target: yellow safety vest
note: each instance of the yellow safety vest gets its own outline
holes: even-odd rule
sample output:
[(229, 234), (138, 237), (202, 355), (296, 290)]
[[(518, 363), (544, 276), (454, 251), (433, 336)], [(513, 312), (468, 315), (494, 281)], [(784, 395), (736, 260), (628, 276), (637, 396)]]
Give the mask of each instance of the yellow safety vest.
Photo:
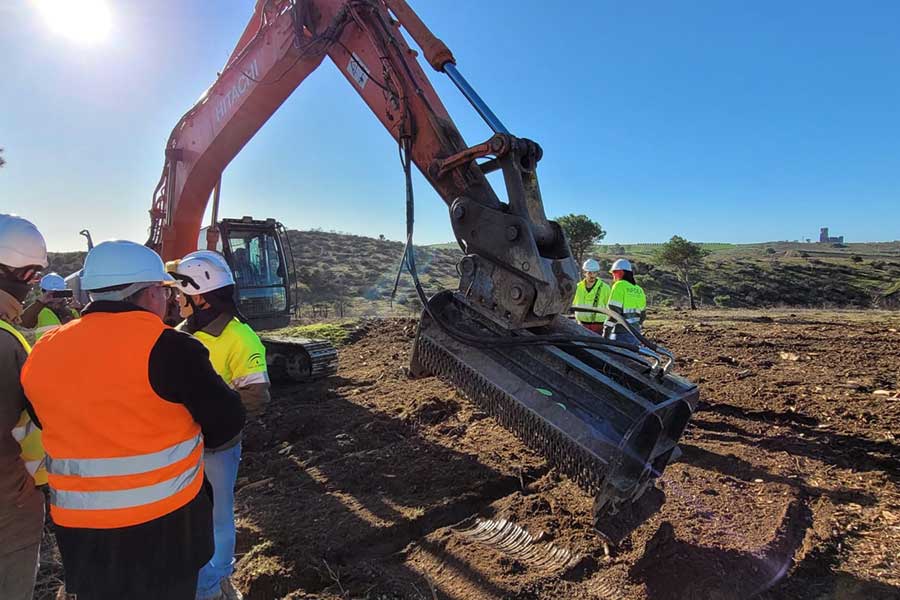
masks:
[[(591, 290), (587, 290), (586, 285), (584, 280), (579, 281), (573, 303), (573, 307), (583, 306), (605, 308), (610, 294), (610, 286), (598, 278)], [(575, 315), (577, 320), (582, 323), (603, 323), (607, 320), (607, 316), (601, 313), (588, 312), (582, 311), (576, 311)]]
[(645, 317), (646, 303), (646, 299), (645, 294), (642, 288), (625, 280), (618, 280), (612, 287), (610, 294), (608, 305), (610, 309), (623, 315), (627, 323), (634, 329), (640, 331), (641, 325)]
[(252, 328), (233, 317), (218, 337), (199, 330), (193, 334), (208, 349), (211, 362), (215, 370), (227, 384), (236, 389), (252, 384), (269, 382), (267, 371), (265, 348), (258, 336)]
[[(13, 437), (20, 444), (22, 457), (28, 471), (34, 479), (36, 485), (43, 485), (47, 483), (48, 479), (45, 463), (45, 452), (43, 447), (41, 431), (32, 422), (27, 412), (23, 410), (17, 423), (12, 432)], [(8, 323), (0, 319), (0, 329), (11, 333), (22, 345), (26, 352), (30, 354), (31, 348), (27, 341), (22, 334)]]
[[(59, 318), (51, 308), (45, 307), (39, 312), (35, 331), (35, 342), (46, 332), (58, 328), (62, 324)], [(73, 309), (69, 309), (75, 319), (81, 316)]]

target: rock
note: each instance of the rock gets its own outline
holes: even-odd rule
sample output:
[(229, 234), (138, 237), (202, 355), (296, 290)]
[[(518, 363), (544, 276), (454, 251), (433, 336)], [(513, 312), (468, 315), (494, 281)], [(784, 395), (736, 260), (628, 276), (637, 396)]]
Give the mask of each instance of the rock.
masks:
[(335, 436), (335, 439), (339, 447), (345, 448), (354, 444), (355, 440), (350, 434), (342, 433)]

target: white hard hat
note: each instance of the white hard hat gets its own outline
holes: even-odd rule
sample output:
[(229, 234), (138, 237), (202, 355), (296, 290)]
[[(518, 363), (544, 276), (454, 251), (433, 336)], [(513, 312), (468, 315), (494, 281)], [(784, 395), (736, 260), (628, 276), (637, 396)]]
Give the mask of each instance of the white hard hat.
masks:
[(140, 283), (169, 282), (174, 279), (165, 271), (163, 262), (157, 253), (144, 245), (124, 240), (113, 240), (100, 243), (87, 253), (81, 278), (82, 289), (90, 291), (111, 287)]
[(589, 258), (583, 262), (582, 269), (585, 272), (592, 272), (592, 273), (600, 271), (600, 265), (598, 261), (592, 258)]
[(33, 223), (16, 215), (0, 214), (0, 264), (13, 268), (20, 268), (32, 266), (39, 266), (43, 268), (48, 266), (47, 254), (45, 240)]
[(190, 253), (180, 260), (173, 274), (176, 281), (175, 286), (188, 295), (195, 295), (202, 294), (234, 284), (235, 282), (231, 269), (222, 255), (216, 252), (207, 250), (203, 250)]
[(40, 281), (40, 288), (44, 291), (65, 291), (67, 288), (66, 282), (63, 277), (56, 273), (50, 273), (43, 276)]
[(611, 273), (618, 270), (625, 271), (633, 271), (633, 267), (629, 260), (625, 259), (617, 259), (613, 264), (610, 270), (610, 274)]

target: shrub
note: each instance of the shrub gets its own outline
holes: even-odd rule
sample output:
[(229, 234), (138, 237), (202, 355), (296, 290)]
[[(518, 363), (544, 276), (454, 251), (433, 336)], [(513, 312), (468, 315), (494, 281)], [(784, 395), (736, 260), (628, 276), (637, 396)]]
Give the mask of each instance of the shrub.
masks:
[(726, 307), (730, 305), (731, 299), (730, 295), (716, 295), (714, 298), (714, 302), (716, 306), (721, 307)]
[(851, 257), (851, 261), (853, 261), (855, 263), (860, 263), (864, 260), (863, 259), (861, 256), (857, 255), (852, 255)]
[(706, 299), (713, 295), (714, 291), (712, 286), (704, 282), (698, 282), (692, 286), (692, 291), (695, 297), (702, 302)]
[(765, 250), (765, 253), (769, 255), (771, 255), (776, 253), (776, 251), (775, 249), (771, 247), (767, 247)]
[(805, 251), (801, 251), (799, 255), (803, 258), (809, 258), (809, 253)]

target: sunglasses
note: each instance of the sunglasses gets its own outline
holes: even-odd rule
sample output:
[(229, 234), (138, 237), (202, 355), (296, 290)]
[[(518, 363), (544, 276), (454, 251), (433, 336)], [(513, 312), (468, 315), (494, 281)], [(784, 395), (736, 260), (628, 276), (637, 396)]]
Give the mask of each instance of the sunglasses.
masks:
[(0, 265), (0, 272), (5, 278), (31, 284), (35, 284), (39, 282), (42, 272), (42, 268), (36, 265), (16, 268), (12, 268), (5, 265)]

